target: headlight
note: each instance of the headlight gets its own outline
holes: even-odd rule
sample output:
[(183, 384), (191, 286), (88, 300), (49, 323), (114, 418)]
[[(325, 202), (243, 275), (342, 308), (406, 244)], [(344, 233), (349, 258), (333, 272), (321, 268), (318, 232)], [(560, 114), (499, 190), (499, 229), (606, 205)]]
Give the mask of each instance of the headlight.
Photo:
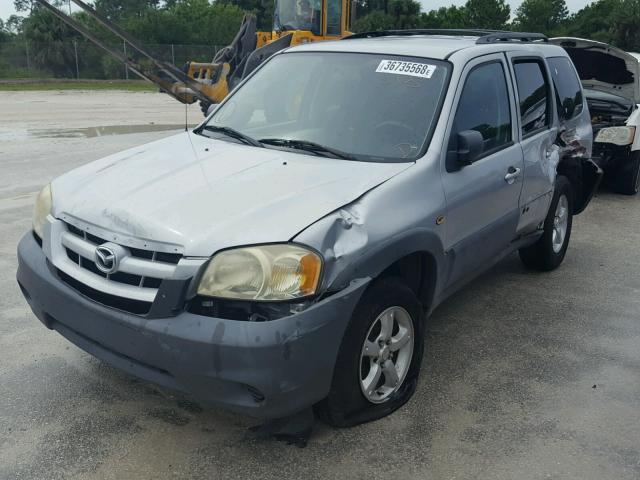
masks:
[(633, 142), (635, 134), (635, 126), (617, 126), (615, 127), (610, 127), (599, 129), (594, 142), (601, 143), (609, 143), (621, 146), (629, 145)]
[(52, 196), (50, 183), (44, 187), (42, 189), (37, 196), (34, 208), (33, 219), (32, 223), (34, 232), (41, 238), (43, 237), (43, 230), (47, 217), (51, 211), (52, 205)]
[(241, 300), (273, 301), (294, 299), (313, 295), (317, 289), (321, 271), (322, 261), (318, 254), (300, 246), (289, 244), (276, 244), (251, 247), (244, 247), (220, 252), (211, 259), (200, 281), (198, 288), (198, 295)]

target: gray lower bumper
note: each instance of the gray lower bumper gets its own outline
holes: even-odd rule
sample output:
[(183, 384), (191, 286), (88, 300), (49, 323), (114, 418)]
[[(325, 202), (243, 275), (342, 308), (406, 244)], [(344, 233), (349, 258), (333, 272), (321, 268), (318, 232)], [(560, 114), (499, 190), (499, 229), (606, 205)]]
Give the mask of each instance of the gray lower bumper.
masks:
[(190, 393), (205, 406), (218, 406), (260, 418), (278, 418), (300, 411), (325, 397), (329, 390), (336, 356), (351, 313), (367, 284), (367, 279), (353, 282), (349, 287), (298, 314), (268, 322), (249, 322), (212, 318), (184, 312), (172, 318), (148, 319), (103, 306), (86, 298), (61, 281), (49, 267), (41, 249), (30, 233), (23, 237), (18, 248), (19, 265), (17, 279), (35, 315), (48, 327), (55, 330), (87, 352), (116, 367), (149, 381)]

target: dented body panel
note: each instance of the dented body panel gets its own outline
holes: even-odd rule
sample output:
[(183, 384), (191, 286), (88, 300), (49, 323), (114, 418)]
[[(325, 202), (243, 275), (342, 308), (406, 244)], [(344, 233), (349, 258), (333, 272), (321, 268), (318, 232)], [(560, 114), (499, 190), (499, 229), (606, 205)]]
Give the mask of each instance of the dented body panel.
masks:
[[(408, 38), (364, 39), (296, 47), (294, 51), (372, 53), (441, 59), (454, 64), (428, 144), (415, 161), (373, 162), (329, 158), (279, 149), (261, 148), (205, 137), (188, 132), (99, 160), (60, 177), (52, 183), (54, 199), (40, 246), (30, 231), (20, 242), (18, 280), (35, 314), (46, 325), (99, 358), (146, 379), (189, 392), (206, 405), (218, 405), (258, 417), (271, 418), (292, 414), (322, 399), (329, 391), (336, 357), (354, 309), (367, 287), (382, 276), (401, 276), (429, 312), (459, 287), (511, 252), (534, 243), (541, 235), (558, 172), (569, 175), (578, 197), (576, 213), (587, 205), (602, 173), (590, 163), (592, 140), (587, 108), (570, 121), (561, 122), (553, 100), (548, 101), (550, 121), (532, 135), (522, 135), (517, 84), (512, 67), (515, 58), (534, 58), (546, 67), (545, 58), (567, 55), (560, 47), (541, 44), (514, 43), (477, 45), (470, 37), (449, 37), (431, 42)], [(296, 301), (275, 303), (241, 302), (225, 305), (197, 296), (198, 284), (212, 254), (235, 247), (288, 241), (308, 248), (322, 257), (322, 273), (316, 295)], [(511, 128), (509, 142), (466, 165), (449, 168), (453, 121), (467, 79), (475, 66), (498, 63), (504, 70)], [(87, 280), (69, 278), (65, 270), (75, 258), (64, 249), (69, 245), (85, 245), (89, 241), (115, 243), (132, 252), (154, 250), (153, 257), (175, 255), (175, 269), (162, 265), (167, 274), (154, 291), (141, 280), (138, 295), (152, 295), (149, 312), (137, 314), (104, 304), (110, 280), (85, 271)], [(251, 78), (238, 88), (251, 88)]]

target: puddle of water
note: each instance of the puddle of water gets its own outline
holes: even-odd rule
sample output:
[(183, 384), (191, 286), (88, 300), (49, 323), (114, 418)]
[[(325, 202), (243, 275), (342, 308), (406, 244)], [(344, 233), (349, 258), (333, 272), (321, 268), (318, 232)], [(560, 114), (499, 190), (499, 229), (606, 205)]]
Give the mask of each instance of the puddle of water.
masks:
[[(5, 131), (0, 131), (0, 140), (19, 140), (31, 138), (91, 138), (105, 136), (167, 131), (180, 130), (184, 130), (184, 124), (141, 124), (137, 125), (119, 125), (73, 128), (61, 128), (17, 130), (2, 129)], [(191, 128), (196, 125), (190, 125)]]
[(184, 129), (184, 124), (146, 124), (144, 125), (119, 125), (90, 127), (67, 129), (33, 129), (27, 131), (28, 136), (36, 138), (91, 138), (112, 135), (118, 135), (140, 133), (168, 131)]

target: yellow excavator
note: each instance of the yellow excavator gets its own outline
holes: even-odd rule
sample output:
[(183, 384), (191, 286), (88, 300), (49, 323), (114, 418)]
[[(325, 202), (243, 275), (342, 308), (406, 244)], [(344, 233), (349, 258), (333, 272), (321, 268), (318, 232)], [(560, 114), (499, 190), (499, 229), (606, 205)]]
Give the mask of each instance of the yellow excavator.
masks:
[(161, 90), (183, 103), (191, 104), (199, 100), (205, 115), (210, 106), (219, 103), (243, 79), (272, 54), (287, 47), (304, 43), (338, 39), (350, 35), (349, 29), (355, 4), (347, 0), (275, 0), (273, 29), (269, 32), (257, 31), (256, 16), (249, 14), (245, 15), (239, 30), (230, 45), (218, 51), (210, 63), (188, 62), (183, 69), (155, 58), (132, 37), (81, 0), (71, 0), (79, 7), (110, 31), (121, 39), (140, 55), (150, 61), (152, 68), (146, 68), (122, 52), (114, 50), (105, 44), (80, 22), (49, 4), (47, 0), (35, 0), (41, 5), (97, 45), (119, 60), (139, 76), (158, 85)]

